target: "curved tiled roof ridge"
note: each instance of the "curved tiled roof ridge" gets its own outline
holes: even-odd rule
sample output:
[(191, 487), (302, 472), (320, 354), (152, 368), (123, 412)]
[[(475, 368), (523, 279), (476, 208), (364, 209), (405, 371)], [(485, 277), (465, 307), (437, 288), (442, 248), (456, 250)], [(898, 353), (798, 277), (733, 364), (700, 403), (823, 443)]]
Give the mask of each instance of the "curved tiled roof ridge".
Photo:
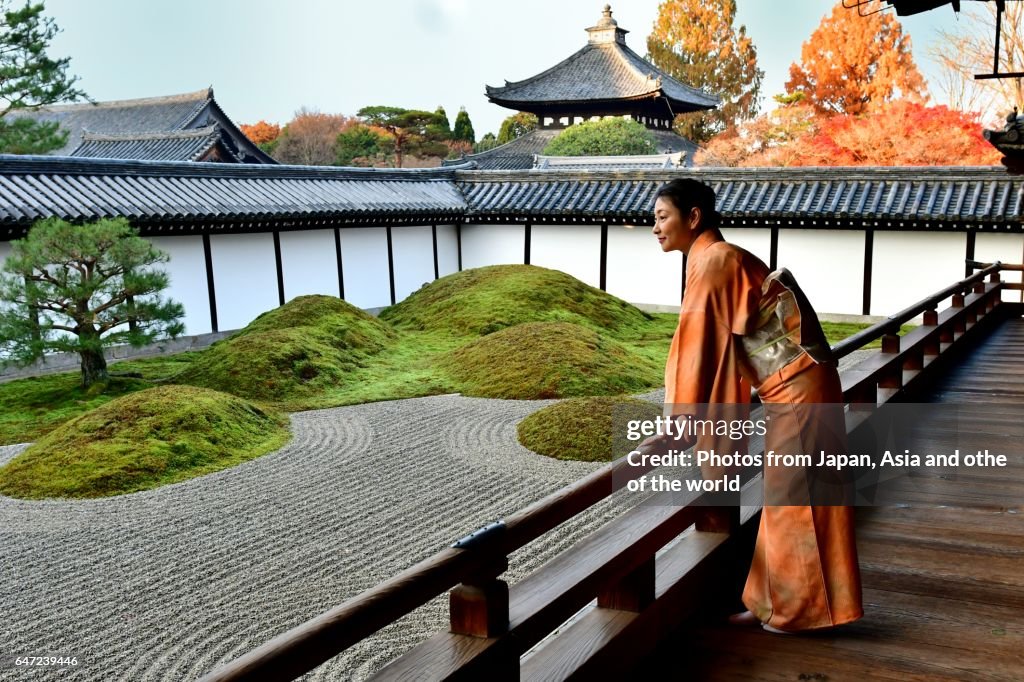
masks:
[[(664, 91), (666, 83), (670, 86), (678, 86), (683, 89), (684, 93), (696, 98), (703, 98), (713, 106), (720, 104), (722, 100), (720, 96), (707, 93), (702, 90), (686, 84), (680, 81), (662, 70), (655, 64), (646, 60), (626, 45), (622, 45), (622, 50), (615, 53), (640, 75), (650, 80), (650, 74), (656, 75), (657, 87)], [(650, 69), (646, 74), (641, 70), (641, 66)]]
[(95, 132), (83, 128), (82, 135), (84, 141), (125, 141), (167, 139), (186, 139), (206, 136), (217, 133), (220, 128), (220, 124), (214, 123), (203, 127), (169, 131), (156, 130), (156, 131), (133, 133), (109, 133)]
[(115, 100), (80, 102), (49, 105), (35, 109), (39, 111), (45, 111), (56, 110), (63, 111), (88, 108), (121, 108), (135, 106), (148, 106), (158, 104), (164, 104), (184, 102), (195, 100), (203, 102), (213, 98), (213, 90), (212, 85), (200, 90), (172, 95)]

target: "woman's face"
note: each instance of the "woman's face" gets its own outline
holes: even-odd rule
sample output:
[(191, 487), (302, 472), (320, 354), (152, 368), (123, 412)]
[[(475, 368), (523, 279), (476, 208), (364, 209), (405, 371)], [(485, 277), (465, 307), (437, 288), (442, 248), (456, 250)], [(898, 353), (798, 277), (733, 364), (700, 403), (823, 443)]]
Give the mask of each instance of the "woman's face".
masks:
[(652, 232), (657, 237), (663, 252), (679, 251), (687, 254), (696, 237), (699, 233), (697, 229), (700, 223), (700, 210), (694, 206), (685, 216), (678, 210), (672, 200), (666, 197), (660, 197), (655, 201), (654, 216), (655, 223)]

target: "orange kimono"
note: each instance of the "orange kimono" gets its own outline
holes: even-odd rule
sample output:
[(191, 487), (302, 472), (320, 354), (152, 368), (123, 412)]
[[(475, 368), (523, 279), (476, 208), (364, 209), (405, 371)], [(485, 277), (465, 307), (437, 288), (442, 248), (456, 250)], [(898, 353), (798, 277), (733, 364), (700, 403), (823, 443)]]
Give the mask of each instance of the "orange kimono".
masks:
[[(742, 600), (760, 621), (782, 630), (802, 630), (829, 627), (856, 620), (862, 615), (860, 578), (857, 560), (852, 508), (844, 506), (764, 506), (753, 559)], [(666, 368), (666, 402), (676, 414), (686, 413), (687, 407), (710, 404), (735, 405), (749, 402), (750, 385), (743, 377), (745, 355), (738, 341), (756, 320), (767, 266), (753, 255), (724, 241), (719, 231), (711, 229), (696, 238), (688, 255), (685, 293)], [(836, 432), (846, 433), (841, 424), (821, 424), (820, 413), (800, 406), (843, 402), (837, 371), (833, 364), (816, 364), (805, 352), (757, 387), (761, 402), (787, 405), (777, 413), (765, 437), (765, 450), (787, 451), (795, 443), (807, 454), (840, 449)], [(792, 485), (792, 477), (766, 469), (765, 488)], [(710, 444), (698, 442), (698, 448), (708, 449)]]

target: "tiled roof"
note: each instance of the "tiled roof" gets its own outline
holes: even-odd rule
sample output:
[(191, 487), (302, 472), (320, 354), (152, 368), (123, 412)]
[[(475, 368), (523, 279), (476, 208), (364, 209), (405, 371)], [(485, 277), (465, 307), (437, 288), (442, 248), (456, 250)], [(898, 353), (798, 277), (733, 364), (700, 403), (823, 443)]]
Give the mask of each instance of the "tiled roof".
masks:
[(629, 170), (652, 169), (669, 169), (682, 166), (684, 163), (679, 154), (652, 154), (646, 155), (611, 156), (535, 156), (533, 170)]
[(603, 16), (596, 26), (586, 29), (590, 35), (588, 44), (561, 62), (537, 75), (518, 82), (508, 82), (502, 87), (487, 86), (486, 94), (495, 103), (512, 108), (520, 108), (527, 103), (542, 104), (619, 101), (665, 97), (670, 101), (671, 110), (676, 113), (714, 108), (721, 102), (719, 98), (684, 84), (636, 54), (625, 43), (625, 32), (611, 16), (610, 8), (606, 6)]
[[(458, 160), (446, 161), (444, 165), (455, 165), (467, 162), (473, 162), (476, 168), (482, 170), (522, 170), (534, 168), (535, 156), (542, 155), (545, 148), (563, 129), (537, 129), (505, 144), (477, 154), (469, 155)], [(698, 148), (695, 144), (671, 131), (651, 129), (649, 131), (655, 138), (657, 152), (663, 154), (685, 152), (684, 165), (692, 165), (692, 158)]]
[[(84, 131), (81, 144), (70, 153), (71, 157), (87, 157), (117, 159), (199, 161), (218, 146), (221, 136), (221, 132), (217, 124), (205, 127), (176, 132), (110, 135)], [(230, 161), (238, 161), (231, 155)]]
[(617, 43), (589, 44), (555, 66), (531, 78), (497, 87), (486, 86), (486, 95), (497, 104), (515, 108), (527, 103), (563, 103), (651, 98), (663, 95), (669, 98), (675, 113), (714, 108), (720, 103), (720, 99), (679, 82), (653, 64), (644, 60), (627, 46)]
[(270, 219), (301, 224), (323, 219), (402, 223), (407, 217), (450, 221), (464, 214), (466, 203), (452, 181), (454, 171), (446, 169), (405, 170), (349, 169), (274, 165), (206, 164), (4, 155), (0, 157), (0, 224), (8, 224), (7, 236), (16, 235), (37, 219), (52, 216), (84, 221), (107, 217), (124, 216), (143, 226), (154, 223), (179, 225), (187, 229)]
[(1024, 231), (1024, 176), (1011, 175), (1001, 168), (929, 167), (871, 168), (748, 168), (736, 169), (484, 171), (470, 170), (470, 164), (448, 168), (401, 170), (175, 162), (121, 161), (89, 158), (0, 156), (0, 239), (17, 238), (37, 219), (53, 216), (79, 221), (124, 215), (150, 234), (162, 231), (258, 231), (333, 224), (361, 225), (444, 222), (598, 222), (649, 224), (655, 191), (665, 182), (680, 177), (694, 177), (714, 186), (726, 225), (840, 228)]
[(588, 172), (552, 171), (541, 173), (457, 171), (456, 180), (470, 207), (465, 220), (527, 220), (556, 221), (591, 219), (648, 224), (655, 193), (664, 182), (679, 177), (693, 177), (713, 185), (718, 197), (718, 207), (727, 225), (780, 225), (836, 227), (927, 228), (946, 226), (961, 229), (1011, 223), (1019, 230), (1024, 216), (1024, 177), (1011, 175), (999, 168), (932, 167), (894, 168), (788, 168), (694, 169), (667, 171)]
[[(29, 117), (42, 121), (55, 121), (69, 134), (65, 146), (51, 152), (53, 156), (87, 155), (81, 152), (87, 136), (119, 136), (148, 135), (178, 132), (217, 125), (222, 143), (233, 151), (233, 155), (247, 163), (277, 163), (249, 141), (226, 115), (214, 99), (212, 87), (193, 92), (176, 95), (129, 100), (55, 105), (34, 110), (12, 112), (10, 116)], [(146, 155), (136, 158), (153, 159), (151, 146), (134, 147)], [(170, 149), (171, 157), (159, 157), (163, 160), (179, 160), (178, 149)], [(131, 147), (122, 147), (127, 152)]]

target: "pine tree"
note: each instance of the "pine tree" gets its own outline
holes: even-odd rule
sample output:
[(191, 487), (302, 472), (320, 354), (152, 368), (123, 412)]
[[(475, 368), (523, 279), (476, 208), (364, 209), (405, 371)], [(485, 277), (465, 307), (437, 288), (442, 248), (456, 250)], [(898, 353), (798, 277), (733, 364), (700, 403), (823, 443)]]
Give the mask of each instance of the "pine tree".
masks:
[(83, 388), (108, 378), (103, 348), (114, 344), (144, 345), (164, 336), (175, 337), (183, 333), (183, 306), (160, 296), (169, 283), (168, 275), (154, 266), (169, 261), (169, 257), (140, 237), (124, 218), (101, 220), (91, 224), (77, 225), (53, 217), (36, 223), (25, 238), (11, 243), (12, 251), (0, 274), (0, 299), (6, 304), (0, 310), (0, 356), (19, 364), (27, 364), (52, 351), (79, 353)]
[(676, 119), (675, 128), (678, 133), (696, 142), (704, 142), (720, 132), (757, 115), (763, 71), (757, 66), (756, 50), (743, 25), (735, 30), (736, 0), (666, 0), (661, 3), (653, 29), (646, 42), (650, 60), (682, 83), (722, 97), (722, 102), (718, 109), (679, 115)]
[(78, 78), (66, 74), (71, 58), (53, 60), (45, 53), (49, 43), (59, 30), (52, 19), (42, 16), (44, 4), (26, 4), (18, 9), (11, 9), (11, 0), (0, 0), (0, 153), (43, 153), (62, 146), (66, 143), (67, 133), (59, 131), (57, 122), (40, 122), (27, 118), (7, 117), (12, 111), (36, 109), (43, 106), (85, 98), (86, 94), (73, 86)]
[(471, 144), (475, 143), (475, 132), (465, 107), (461, 107), (459, 112), (456, 118), (452, 137), (456, 140), (462, 140)]

